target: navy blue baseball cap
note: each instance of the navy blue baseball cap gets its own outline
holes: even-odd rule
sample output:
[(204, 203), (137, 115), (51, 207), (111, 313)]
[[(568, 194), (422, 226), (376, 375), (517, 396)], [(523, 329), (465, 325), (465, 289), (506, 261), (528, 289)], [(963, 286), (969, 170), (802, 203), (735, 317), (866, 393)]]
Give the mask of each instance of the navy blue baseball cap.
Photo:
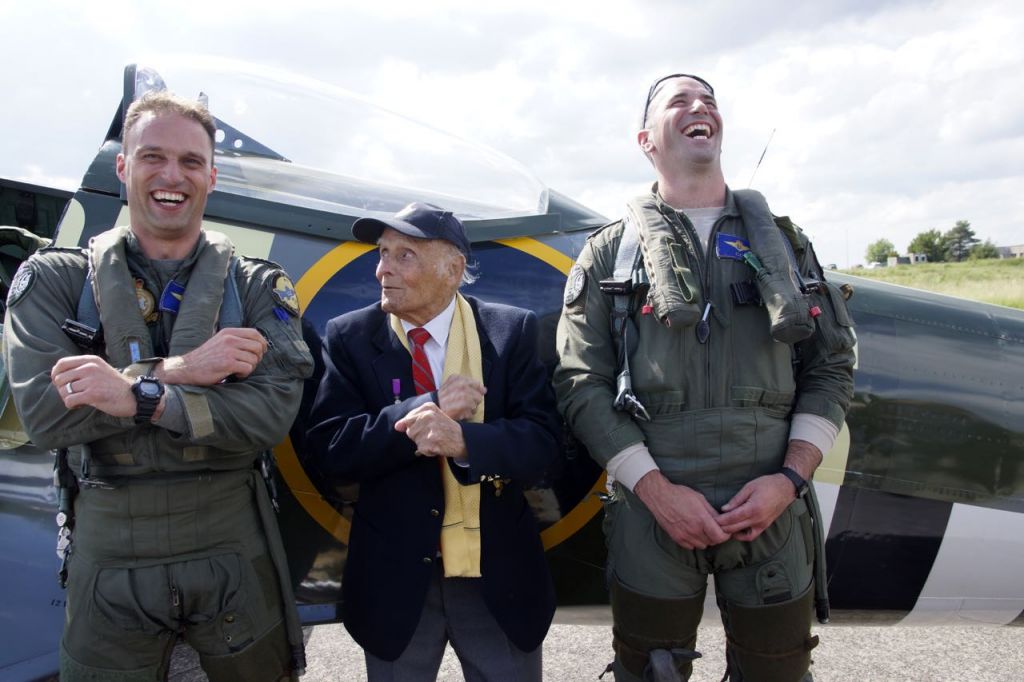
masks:
[(443, 239), (454, 245), (468, 260), (471, 253), (470, 243), (466, 235), (463, 223), (451, 213), (431, 204), (415, 202), (408, 205), (391, 218), (360, 218), (352, 226), (353, 235), (359, 241), (376, 244), (385, 228), (391, 228), (407, 236), (420, 239)]

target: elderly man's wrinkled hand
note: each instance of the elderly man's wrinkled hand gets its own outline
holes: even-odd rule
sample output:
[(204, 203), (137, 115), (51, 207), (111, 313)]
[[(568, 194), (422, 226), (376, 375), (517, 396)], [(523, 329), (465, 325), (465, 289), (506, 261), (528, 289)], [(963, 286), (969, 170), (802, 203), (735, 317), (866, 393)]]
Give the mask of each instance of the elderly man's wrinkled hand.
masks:
[(461, 426), (434, 403), (425, 403), (411, 411), (396, 423), (395, 429), (406, 434), (416, 445), (418, 453), (431, 457), (441, 456), (464, 460), (467, 454)]
[(439, 407), (453, 420), (460, 421), (470, 419), (483, 399), (487, 389), (482, 383), (464, 375), (450, 375), (443, 383), (438, 392)]

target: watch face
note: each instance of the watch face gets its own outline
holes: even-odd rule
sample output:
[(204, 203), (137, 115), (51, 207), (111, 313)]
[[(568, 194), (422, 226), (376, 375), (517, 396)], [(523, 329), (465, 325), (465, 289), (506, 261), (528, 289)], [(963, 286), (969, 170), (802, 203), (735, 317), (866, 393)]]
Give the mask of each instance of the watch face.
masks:
[(154, 379), (144, 379), (137, 382), (137, 384), (139, 397), (144, 399), (153, 400), (160, 398), (162, 394), (162, 388), (158, 381)]

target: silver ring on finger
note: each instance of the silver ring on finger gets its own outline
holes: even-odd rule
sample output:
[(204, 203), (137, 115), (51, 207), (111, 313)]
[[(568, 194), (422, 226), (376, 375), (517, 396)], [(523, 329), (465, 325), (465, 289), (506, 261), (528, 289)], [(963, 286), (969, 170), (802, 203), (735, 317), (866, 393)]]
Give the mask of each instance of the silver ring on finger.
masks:
[(73, 380), (67, 383), (65, 388), (68, 395), (74, 394), (75, 392), (73, 388)]

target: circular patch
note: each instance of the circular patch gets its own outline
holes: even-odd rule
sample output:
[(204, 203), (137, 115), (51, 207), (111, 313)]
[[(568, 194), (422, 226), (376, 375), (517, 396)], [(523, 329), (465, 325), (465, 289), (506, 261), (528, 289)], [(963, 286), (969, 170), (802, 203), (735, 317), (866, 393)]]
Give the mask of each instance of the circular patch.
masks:
[(134, 282), (136, 291), (136, 296), (140, 311), (146, 324), (154, 322), (158, 319), (158, 314), (156, 311), (155, 299), (154, 295), (145, 288), (144, 281), (140, 278), (134, 278)]
[(34, 282), (35, 276), (34, 267), (27, 261), (20, 265), (11, 283), (7, 298), (7, 307), (11, 307), (21, 300)]
[(563, 297), (564, 305), (568, 306), (574, 302), (580, 295), (583, 291), (586, 279), (584, 269), (578, 264), (574, 264), (569, 272), (566, 283)]
[(300, 309), (297, 295), (294, 287), (288, 276), (282, 273), (277, 276), (274, 282), (273, 291), (274, 296), (281, 305), (284, 308), (294, 316), (300, 315)]

